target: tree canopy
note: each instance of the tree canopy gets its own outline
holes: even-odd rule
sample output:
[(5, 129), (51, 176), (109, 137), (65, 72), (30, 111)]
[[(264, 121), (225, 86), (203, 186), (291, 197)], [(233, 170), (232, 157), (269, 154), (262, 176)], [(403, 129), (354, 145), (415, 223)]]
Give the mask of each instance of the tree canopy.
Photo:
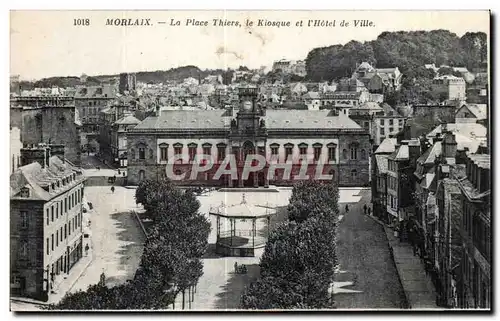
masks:
[(321, 48), (316, 48), (310, 51), (306, 59), (307, 79), (314, 81), (329, 81), (351, 76), (357, 64), (365, 61), (379, 68), (398, 67), (404, 75), (413, 78), (412, 71), (427, 64), (458, 66), (464, 66), (470, 70), (483, 66), (487, 59), (487, 35), (481, 32), (475, 33), (468, 32), (460, 38), (455, 34), (446, 30), (433, 30), (431, 31), (414, 31), (384, 32), (372, 41), (363, 42), (351, 41), (343, 45), (337, 45)]
[(154, 224), (146, 240), (139, 267), (133, 279), (124, 284), (110, 288), (103, 284), (91, 285), (87, 290), (66, 295), (58, 304), (49, 306), (52, 310), (69, 309), (73, 310), (110, 309), (163, 309), (173, 302), (178, 294), (195, 285), (203, 273), (203, 265), (201, 259), (208, 247), (208, 236), (210, 232), (210, 224), (204, 215), (199, 213), (200, 205), (193, 193), (183, 191), (177, 188), (169, 181), (150, 181), (146, 180), (140, 184), (136, 192), (136, 202), (143, 204), (150, 217), (154, 217)]
[(323, 308), (331, 308), (333, 303), (331, 295), (328, 290), (333, 280), (335, 269), (337, 265), (336, 244), (336, 233), (338, 213), (338, 188), (332, 184), (325, 184), (314, 181), (300, 182), (294, 186), (288, 207), (289, 221), (279, 225), (270, 235), (260, 261), (260, 269), (261, 279), (251, 284), (244, 292), (241, 299), (241, 307), (248, 309), (287, 309), (298, 308), (302, 309)]

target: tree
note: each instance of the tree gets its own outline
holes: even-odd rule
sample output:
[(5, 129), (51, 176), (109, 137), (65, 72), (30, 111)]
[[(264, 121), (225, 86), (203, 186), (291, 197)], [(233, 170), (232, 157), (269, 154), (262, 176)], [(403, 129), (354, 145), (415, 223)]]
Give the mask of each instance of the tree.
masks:
[(99, 284), (91, 286), (87, 290), (67, 295), (59, 304), (50, 306), (49, 309), (71, 309), (75, 310), (88, 309), (161, 309), (173, 303), (177, 295), (197, 283), (203, 272), (203, 265), (200, 259), (204, 254), (208, 246), (208, 236), (210, 232), (210, 224), (204, 215), (199, 213), (200, 205), (193, 193), (183, 191), (172, 185), (170, 181), (144, 181), (136, 192), (136, 201), (142, 203), (147, 210), (155, 218), (153, 227), (151, 232), (146, 240), (140, 264), (133, 280), (121, 285), (110, 288), (106, 287), (104, 273)]
[(338, 188), (332, 184), (323, 184), (313, 181), (297, 183), (293, 189), (288, 208), (290, 221), (280, 225), (271, 233), (265, 247), (260, 263), (260, 272), (262, 279), (250, 285), (245, 291), (241, 300), (241, 307), (249, 309), (325, 308), (332, 306), (333, 302), (328, 290), (329, 286), (333, 282), (334, 272), (337, 265), (336, 244), (336, 233), (338, 218)]
[(294, 185), (288, 207), (288, 216), (291, 221), (295, 220), (299, 222), (306, 220), (309, 217), (324, 214), (327, 209), (329, 214), (331, 210), (334, 211), (333, 215), (338, 215), (338, 190), (337, 186), (331, 183), (326, 184), (316, 181), (302, 181)]

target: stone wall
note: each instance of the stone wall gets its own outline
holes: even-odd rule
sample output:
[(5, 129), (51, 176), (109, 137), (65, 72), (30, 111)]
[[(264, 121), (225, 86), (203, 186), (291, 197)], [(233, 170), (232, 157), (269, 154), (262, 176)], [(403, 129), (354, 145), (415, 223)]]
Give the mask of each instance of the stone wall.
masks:
[[(39, 201), (27, 201), (21, 202), (12, 200), (10, 208), (10, 265), (11, 273), (16, 272), (18, 276), (25, 278), (25, 292), (20, 294), (34, 298), (40, 298), (43, 291), (43, 264), (44, 246), (43, 227), (44, 221), (43, 202)], [(28, 248), (28, 256), (23, 260), (20, 255), (20, 240), (26, 240)], [(21, 211), (27, 212), (28, 216), (28, 227), (24, 229), (21, 226)], [(10, 289), (16, 294), (14, 289)]]

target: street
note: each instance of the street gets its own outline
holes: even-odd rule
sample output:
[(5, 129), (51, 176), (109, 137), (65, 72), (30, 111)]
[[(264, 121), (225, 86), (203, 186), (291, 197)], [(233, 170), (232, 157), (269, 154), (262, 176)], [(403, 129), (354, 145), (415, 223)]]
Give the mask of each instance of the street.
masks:
[(93, 261), (70, 291), (85, 290), (89, 285), (98, 283), (101, 273), (105, 273), (108, 286), (113, 286), (124, 282), (133, 277), (140, 261), (143, 247), (144, 235), (130, 210), (138, 210), (134, 197), (135, 189), (128, 189), (118, 186), (113, 194), (108, 187), (86, 187), (85, 192), (86, 199), (93, 204), (93, 210), (84, 215), (90, 215), (92, 236), (93, 256)]
[(344, 215), (338, 229), (338, 251), (340, 270), (335, 277), (334, 300), (337, 309), (351, 309), (355, 308), (362, 309), (399, 309), (405, 307), (404, 294), (395, 265), (389, 253), (388, 244), (383, 228), (372, 219), (363, 214), (363, 206), (365, 202), (369, 207), (370, 195), (369, 190), (360, 190), (361, 199), (357, 202), (349, 204), (349, 212), (345, 213), (345, 205), (341, 203), (341, 214)]

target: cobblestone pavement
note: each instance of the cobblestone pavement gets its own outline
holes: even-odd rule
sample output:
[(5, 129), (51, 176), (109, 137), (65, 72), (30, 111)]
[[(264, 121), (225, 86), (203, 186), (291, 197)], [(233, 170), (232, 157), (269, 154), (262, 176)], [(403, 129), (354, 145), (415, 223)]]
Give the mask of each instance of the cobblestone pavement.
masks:
[[(338, 245), (338, 250), (340, 269), (336, 275), (333, 289), (335, 304), (338, 309), (398, 309), (406, 307), (405, 297), (394, 262), (391, 257), (386, 236), (382, 227), (363, 213), (363, 204), (370, 205), (370, 190), (351, 190), (349, 198), (356, 201), (349, 204), (349, 213), (345, 212), (344, 207), (341, 207), (341, 214), (344, 215), (339, 226)], [(347, 199), (341, 194), (341, 201)]]

